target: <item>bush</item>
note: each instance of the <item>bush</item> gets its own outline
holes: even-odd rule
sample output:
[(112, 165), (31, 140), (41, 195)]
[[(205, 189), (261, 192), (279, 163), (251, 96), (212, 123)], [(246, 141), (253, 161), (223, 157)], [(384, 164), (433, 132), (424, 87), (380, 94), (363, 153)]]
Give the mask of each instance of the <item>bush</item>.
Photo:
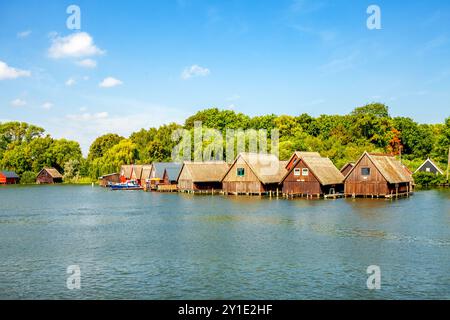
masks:
[(21, 176), (20, 183), (23, 184), (32, 184), (36, 182), (36, 178), (37, 174), (31, 171), (25, 171)]
[(426, 186), (434, 186), (438, 185), (443, 184), (446, 182), (446, 177), (443, 175), (439, 174), (437, 175), (433, 173), (429, 172), (418, 172), (413, 175), (414, 180), (417, 185)]

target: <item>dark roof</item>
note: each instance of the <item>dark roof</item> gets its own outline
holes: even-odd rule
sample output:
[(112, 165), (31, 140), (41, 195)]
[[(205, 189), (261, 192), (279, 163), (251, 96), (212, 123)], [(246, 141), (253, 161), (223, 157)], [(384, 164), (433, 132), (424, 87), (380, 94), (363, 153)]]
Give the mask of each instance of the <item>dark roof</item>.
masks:
[(181, 170), (182, 166), (181, 164), (177, 164), (177, 166), (169, 167), (164, 170), (168, 173), (167, 174), (170, 182), (171, 181), (177, 181)]
[[(157, 178), (162, 179), (164, 174), (164, 171), (167, 169), (173, 168), (178, 169), (178, 173), (181, 169), (182, 165), (181, 163), (165, 162), (157, 162), (153, 163), (153, 169), (155, 172), (155, 176), (151, 178)], [(178, 174), (174, 177), (174, 180), (176, 180), (178, 176)]]
[(11, 171), (0, 171), (0, 173), (4, 176), (6, 177), (4, 178), (16, 178), (18, 179), (19, 177), (15, 172)]

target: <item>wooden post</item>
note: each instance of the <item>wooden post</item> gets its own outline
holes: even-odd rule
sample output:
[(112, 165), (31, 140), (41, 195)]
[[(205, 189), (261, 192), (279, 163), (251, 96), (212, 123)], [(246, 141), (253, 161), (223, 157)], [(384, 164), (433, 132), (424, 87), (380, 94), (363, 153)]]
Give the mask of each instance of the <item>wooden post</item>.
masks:
[(449, 175), (450, 159), (450, 146), (449, 148), (448, 158), (447, 173), (447, 184), (449, 181)]

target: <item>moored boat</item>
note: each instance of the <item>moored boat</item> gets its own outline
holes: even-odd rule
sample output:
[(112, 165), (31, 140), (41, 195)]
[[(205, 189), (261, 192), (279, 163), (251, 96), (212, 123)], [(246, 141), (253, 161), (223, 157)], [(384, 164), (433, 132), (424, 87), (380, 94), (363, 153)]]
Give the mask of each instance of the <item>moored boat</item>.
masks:
[(121, 183), (109, 184), (108, 187), (112, 189), (110, 190), (142, 190), (143, 188), (135, 180), (131, 180), (123, 183)]

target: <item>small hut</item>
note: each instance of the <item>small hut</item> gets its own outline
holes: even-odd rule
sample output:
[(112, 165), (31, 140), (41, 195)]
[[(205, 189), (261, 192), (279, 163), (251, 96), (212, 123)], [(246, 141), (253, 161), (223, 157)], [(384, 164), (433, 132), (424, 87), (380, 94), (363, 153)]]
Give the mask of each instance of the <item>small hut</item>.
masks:
[(47, 184), (62, 183), (63, 179), (63, 176), (59, 173), (57, 169), (53, 168), (43, 168), (38, 174), (36, 179), (36, 183), (39, 184)]
[(314, 154), (304, 155), (294, 154), (297, 160), (293, 166), (291, 165), (281, 182), (282, 186), (283, 194), (287, 196), (310, 196), (335, 195), (338, 193), (342, 193), (343, 187), (344, 177), (341, 172), (337, 169), (329, 158), (321, 157)]
[(120, 174), (118, 173), (113, 173), (105, 175), (99, 177), (99, 185), (103, 187), (106, 187), (111, 184), (119, 183), (120, 181)]
[(352, 196), (390, 197), (403, 195), (407, 195), (412, 192), (411, 187), (413, 182), (412, 178), (405, 170), (400, 162), (393, 156), (389, 155), (364, 152), (363, 154), (345, 178), (345, 194)]
[(433, 173), (437, 175), (442, 175), (445, 173), (429, 158), (423, 162), (422, 165), (413, 173), (422, 172), (426, 172)]
[(0, 171), (0, 185), (11, 184), (18, 184), (20, 179), (18, 175), (15, 172), (11, 171)]
[(285, 175), (287, 162), (280, 161), (275, 155), (270, 154), (248, 153), (240, 153), (236, 158), (225, 174), (222, 180), (223, 188), (223, 192), (227, 194), (238, 194), (257, 195), (270, 194), (279, 190), (279, 184), (283, 176)]
[(355, 163), (353, 162), (349, 162), (345, 164), (340, 170), (340, 171), (344, 177), (348, 174), (355, 165)]
[(213, 192), (222, 190), (222, 185), (221, 181), (229, 167), (224, 161), (215, 161), (213, 162), (185, 162), (178, 177), (178, 190), (186, 192), (213, 193)]

